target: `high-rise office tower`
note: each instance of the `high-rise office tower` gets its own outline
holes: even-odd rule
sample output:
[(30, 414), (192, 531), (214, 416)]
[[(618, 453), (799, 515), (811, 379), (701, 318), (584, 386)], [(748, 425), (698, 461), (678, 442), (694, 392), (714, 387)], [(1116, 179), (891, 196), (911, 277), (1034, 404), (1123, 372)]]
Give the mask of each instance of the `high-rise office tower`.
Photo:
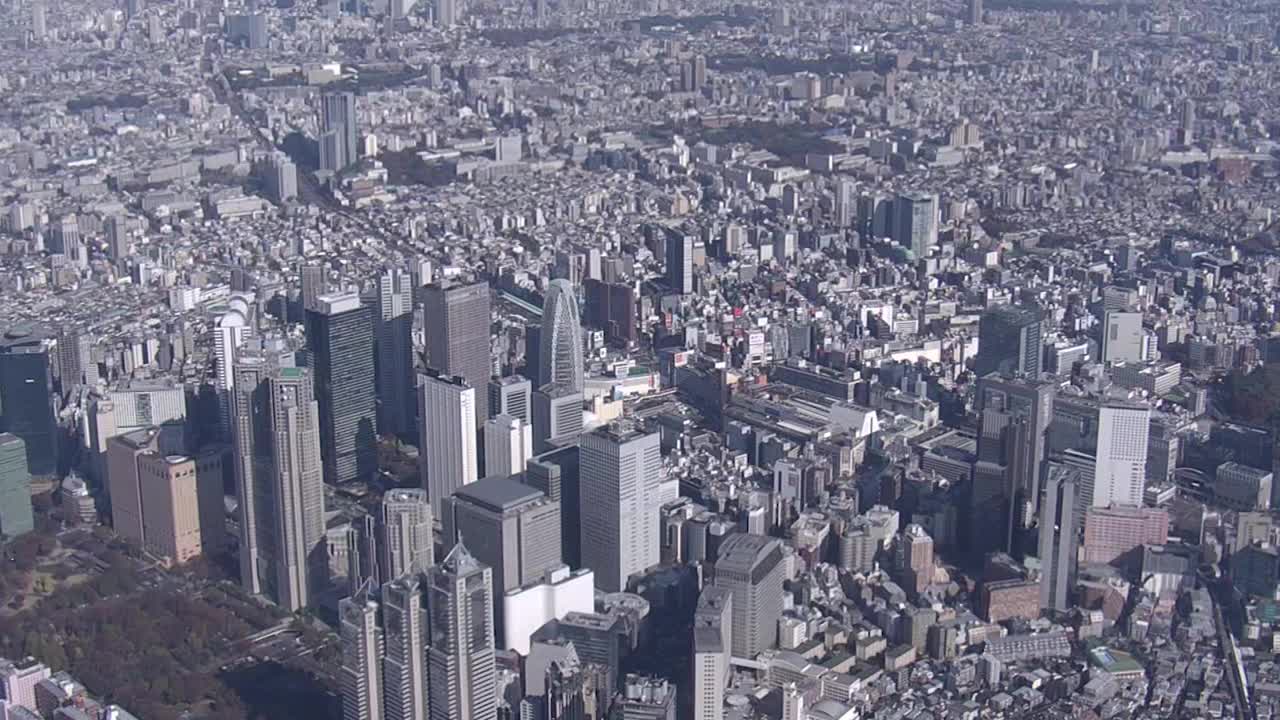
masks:
[(434, 16), (436, 27), (448, 28), (457, 25), (459, 20), (457, 0), (435, 0), (434, 9)]
[(497, 720), (496, 677), (491, 570), (480, 562), (459, 542), (442, 562), (428, 570), (426, 577), (426, 591), (429, 646), (427, 650), (429, 720)]
[(307, 368), (276, 367), (262, 356), (244, 355), (236, 365), (233, 435), (234, 470), (240, 510), (240, 560), (242, 583), (249, 592), (265, 595), (292, 612), (307, 606), (327, 560), (324, 556), (325, 518), (318, 407), (314, 397), (314, 384)]
[(22, 439), (27, 453), (28, 472), (37, 476), (53, 474), (57, 469), (58, 453), (57, 426), (54, 414), (54, 396), (53, 367), (50, 354), (52, 342), (44, 335), (26, 328), (14, 328), (0, 338), (0, 432), (7, 432)]
[(35, 40), (40, 41), (46, 39), (48, 34), (47, 25), (47, 7), (44, 0), (36, 0), (32, 3), (31, 10), (32, 36)]
[(1043, 318), (1037, 308), (1004, 305), (989, 310), (983, 314), (980, 320), (978, 353), (975, 362), (975, 372), (980, 377), (996, 372), (1007, 376), (1022, 375), (1033, 378), (1041, 373), (1043, 351), (1041, 327)]
[(340, 171), (358, 162), (358, 131), (355, 94), (351, 92), (324, 93), (321, 98), (320, 131), (322, 136), (331, 134), (335, 141), (333, 145), (335, 152), (320, 165), (322, 170)]
[(539, 387), (551, 383), (561, 383), (576, 391), (582, 392), (584, 379), (582, 332), (574, 286), (565, 279), (551, 280), (544, 302), (541, 329), (538, 375), (537, 379)]
[[(209, 517), (207, 509), (201, 506), (201, 496), (209, 497), (210, 493), (200, 486), (216, 485), (219, 503), (222, 497), (221, 463), (215, 458), (206, 458), (202, 463), (191, 457), (148, 451), (138, 457), (137, 475), (142, 512), (142, 547), (167, 564), (183, 564), (201, 555), (205, 546), (203, 520)], [(219, 514), (217, 524), (224, 522)], [(207, 528), (213, 533), (220, 528)]]
[(378, 279), (378, 290), (375, 315), (376, 360), (377, 370), (378, 428), (380, 433), (408, 439), (416, 437), (416, 403), (413, 352), (413, 290), (411, 277), (407, 271), (394, 269), (385, 271)]
[(465, 543), (472, 557), (490, 569), (494, 607), (495, 640), (503, 638), (501, 623), (503, 598), (506, 592), (541, 581), (548, 572), (562, 565), (560, 542), (560, 506), (537, 489), (507, 478), (490, 477), (457, 489), (452, 497), (446, 498), (442, 516), (443, 544)]
[(343, 658), (341, 672), (341, 684), (343, 720), (383, 720), (383, 686), (382, 673), (383, 641), (382, 630), (378, 624), (378, 604), (371, 596), (372, 584), (368, 583), (357, 592), (339, 602), (340, 632)]
[(857, 209), (857, 199), (856, 186), (852, 179), (842, 177), (836, 182), (834, 201), (834, 222), (839, 227), (850, 227), (854, 225)]
[(429, 492), (433, 513), (442, 518), (443, 501), (461, 486), (474, 482), (478, 477), (477, 435), (475, 431), (476, 391), (463, 378), (443, 375), (428, 369), (419, 379), (418, 389), (420, 419), (419, 427), (420, 435), (419, 450), (422, 487)]
[(379, 528), (382, 578), (388, 582), (412, 573), (421, 571), (433, 563), (433, 517), (431, 504), (426, 490), (414, 488), (398, 488), (387, 492), (383, 498)]
[(421, 588), (421, 572), (404, 575), (382, 586), (382, 600), (384, 653), (382, 659), (384, 713), (386, 720), (416, 720), (427, 717), (427, 675), (425, 663), (426, 625)]
[(778, 634), (778, 622), (783, 610), (784, 555), (781, 540), (745, 533), (734, 533), (721, 545), (715, 567), (715, 586), (731, 593), (730, 607), (732, 626), (730, 633), (732, 654), (736, 657), (755, 658), (759, 653), (776, 645)]
[(1180, 113), (1180, 129), (1183, 137), (1182, 139), (1184, 143), (1189, 144), (1194, 140), (1196, 121), (1196, 109), (1194, 100), (1186, 97), (1183, 101)]
[(1143, 506), (1143, 497), (1150, 417), (1150, 407), (1144, 404), (1104, 403), (1099, 409), (1096, 460), (1093, 482), (1085, 496), (1091, 498), (1089, 507), (1107, 507), (1112, 505)]
[(1074, 581), (1079, 531), (1077, 504), (1079, 500), (1079, 475), (1069, 467), (1056, 463), (1050, 463), (1046, 479), (1044, 500), (1041, 507), (1039, 546), (1039, 557), (1042, 569), (1040, 583), (1040, 608), (1064, 611), (1070, 607), (1070, 594)]
[(896, 547), (896, 557), (897, 571), (903, 585), (910, 593), (917, 594), (921, 593), (932, 583), (935, 571), (934, 546), (932, 537), (920, 525), (912, 523), (906, 526), (899, 537)]
[(692, 679), (694, 720), (723, 720), (725, 689), (730, 678), (730, 660), (732, 655), (733, 605), (733, 593), (724, 587), (709, 584), (700, 593), (694, 617)]
[(508, 415), (497, 415), (485, 423), (484, 431), (485, 477), (510, 477), (524, 472), (526, 464), (532, 457), (533, 443), (532, 426)]
[(319, 408), (325, 481), (333, 484), (369, 479), (377, 472), (376, 443), (376, 406), (372, 308), (362, 304), (355, 293), (320, 295), (315, 308), (306, 312), (307, 358), (316, 386), (315, 395)]
[(1144, 353), (1143, 313), (1131, 312), (1107, 311), (1105, 315), (1103, 326), (1102, 349), (1102, 361), (1107, 364), (1119, 362), (1132, 363), (1142, 362), (1145, 358)]
[(540, 490), (551, 500), (559, 503), (561, 508), (561, 550), (564, 562), (574, 569), (581, 568), (579, 507), (580, 503), (580, 471), (579, 467), (580, 449), (576, 444), (538, 454), (526, 464), (525, 483)]
[(29, 473), (27, 467), (25, 445), (21, 438), (8, 433), (0, 433), (0, 535), (7, 539), (30, 532), (34, 527)]
[(487, 393), (483, 393), (491, 376), (490, 329), (490, 293), (487, 281), (468, 285), (428, 285), (424, 292), (424, 316), (426, 320), (426, 366), (444, 374), (460, 376), (478, 391), (474, 404), (474, 429), (479, 429), (490, 416)]
[(301, 304), (304, 311), (317, 309), (317, 298), (328, 293), (328, 283), (326, 271), (323, 265), (309, 263), (299, 266)]
[(645, 433), (631, 420), (620, 420), (582, 436), (580, 444), (580, 508), (582, 565), (594, 571), (598, 589), (608, 592), (624, 591), (629, 576), (648, 569), (659, 562), (658, 511), (663, 502), (662, 469), (659, 434)]
[(686, 235), (672, 232), (667, 235), (665, 244), (666, 274), (666, 283), (673, 291), (682, 295), (694, 293), (693, 252), (695, 237), (691, 235)]
[(893, 239), (896, 243), (912, 251), (917, 258), (924, 257), (937, 244), (939, 211), (937, 195), (932, 193), (912, 191), (899, 194), (894, 201)]
[(158, 431), (152, 427), (119, 435), (109, 440), (107, 448), (107, 487), (111, 505), (112, 526), (118, 536), (134, 547), (142, 548), (144, 539), (142, 496), (139, 472), (139, 460), (143, 454), (156, 449)]
[[(978, 447), (980, 464), (989, 463), (1002, 468), (1005, 475), (1000, 500), (1007, 532), (1000, 549), (1011, 552), (1016, 533), (1030, 525), (1029, 519), (1038, 515), (1042, 468), (1048, 446), (1048, 433), (1053, 415), (1054, 385), (1027, 379), (1009, 380), (992, 373), (979, 379), (976, 404), (982, 419)], [(989, 535), (990, 514), (979, 508), (972, 508), (971, 523), (979, 535)], [(975, 474), (974, 489), (978, 488), (978, 478)]]
[(489, 411), (492, 416), (507, 415), (531, 424), (532, 418), (531, 410), (532, 382), (519, 375), (491, 379), (488, 386), (489, 400)]
[(216, 379), (215, 388), (219, 402), (220, 420), (222, 424), (220, 436), (228, 439), (231, 434), (231, 423), (234, 383), (234, 369), (239, 350), (252, 333), (250, 304), (245, 297), (237, 295), (232, 297), (228, 304), (228, 308), (215, 322), (213, 342), (214, 346)]
[(96, 367), (89, 373), (91, 377), (86, 381), (86, 372), (93, 364), (91, 354), (93, 341), (92, 337), (70, 328), (63, 328), (59, 333), (57, 341), (57, 361), (59, 368), (59, 384), (64, 394), (81, 384), (91, 384), (97, 377)]
[(563, 383), (554, 383), (542, 387), (533, 394), (532, 433), (535, 452), (544, 452), (554, 446), (572, 443), (582, 431), (584, 423), (582, 407), (583, 403), (583, 396), (581, 391), (574, 390)]
[(983, 23), (984, 9), (983, 4), (983, 0), (968, 0), (968, 23), (971, 25), (979, 25)]
[(264, 175), (264, 182), (268, 196), (276, 203), (281, 205), (298, 199), (297, 167), (283, 152), (276, 152), (267, 160)]

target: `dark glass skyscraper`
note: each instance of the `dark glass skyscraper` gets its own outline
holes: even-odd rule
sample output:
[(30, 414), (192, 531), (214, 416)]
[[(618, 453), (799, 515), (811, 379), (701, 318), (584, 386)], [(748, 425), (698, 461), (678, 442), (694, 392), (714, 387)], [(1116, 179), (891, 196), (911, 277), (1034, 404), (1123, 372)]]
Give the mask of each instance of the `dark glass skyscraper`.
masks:
[(8, 432), (22, 439), (25, 444), (29, 472), (36, 476), (51, 474), (57, 471), (57, 432), (53, 406), (53, 376), (48, 345), (44, 336), (25, 328), (11, 330), (0, 338), (0, 432)]
[(426, 365), (443, 374), (463, 377), (473, 388), (477, 388), (475, 417), (477, 429), (489, 418), (488, 395), (485, 391), (492, 373), (490, 346), (490, 293), (487, 281), (468, 285), (454, 285), (434, 284), (427, 286), (424, 296), (424, 315), (426, 322)]
[(376, 472), (376, 417), (374, 343), (372, 308), (362, 304), (354, 293), (319, 296), (316, 308), (306, 312), (307, 356), (315, 381), (315, 394), (319, 409), (324, 476), (327, 482), (334, 484), (369, 478)]
[(375, 317), (378, 414), (378, 429), (381, 434), (398, 436), (407, 439), (416, 439), (416, 402), (412, 332), (412, 293), (411, 278), (407, 272), (396, 269), (384, 272), (378, 279), (378, 291)]
[(1034, 308), (1006, 305), (989, 310), (981, 316), (979, 331), (979, 346), (974, 368), (979, 377), (995, 372), (1010, 376), (1020, 374), (1030, 377), (1036, 377), (1041, 373), (1043, 349), (1041, 326), (1042, 318), (1040, 311)]

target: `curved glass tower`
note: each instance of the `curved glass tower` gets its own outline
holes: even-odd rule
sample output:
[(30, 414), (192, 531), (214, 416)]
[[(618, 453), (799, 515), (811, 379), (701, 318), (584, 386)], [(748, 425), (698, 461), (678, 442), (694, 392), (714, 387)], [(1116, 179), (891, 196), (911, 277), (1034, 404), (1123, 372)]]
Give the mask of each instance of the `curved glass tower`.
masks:
[(550, 282), (543, 307), (539, 364), (537, 381), (539, 387), (554, 382), (568, 384), (572, 390), (580, 392), (583, 388), (584, 367), (581, 324), (573, 285), (568, 280), (558, 279)]

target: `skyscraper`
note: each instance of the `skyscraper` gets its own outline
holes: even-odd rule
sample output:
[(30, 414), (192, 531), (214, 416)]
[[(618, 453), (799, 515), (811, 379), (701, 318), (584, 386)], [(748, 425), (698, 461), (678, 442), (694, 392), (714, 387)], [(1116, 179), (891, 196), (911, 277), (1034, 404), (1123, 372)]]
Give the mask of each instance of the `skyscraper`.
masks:
[(405, 270), (391, 269), (379, 276), (375, 320), (377, 380), (377, 407), (378, 429), (380, 433), (410, 439), (416, 437), (416, 406), (412, 332), (413, 328), (413, 290), (411, 276)]
[(420, 572), (404, 575), (382, 586), (382, 603), (384, 651), (382, 661), (384, 713), (386, 720), (418, 720), (427, 716), (427, 675), (425, 659), (426, 628)]
[(47, 7), (44, 0), (35, 0), (31, 6), (31, 19), (32, 35), (35, 40), (40, 41), (45, 39), (48, 33), (47, 28)]
[(1034, 378), (1041, 373), (1043, 349), (1041, 329), (1042, 317), (1038, 308), (1004, 305), (989, 310), (982, 315), (979, 327), (979, 345), (975, 365), (975, 373), (980, 377), (995, 372), (1008, 376), (1023, 375)]
[(510, 477), (524, 472), (526, 464), (532, 457), (533, 445), (533, 435), (531, 425), (507, 415), (498, 415), (488, 420), (484, 428), (484, 451), (485, 455), (484, 472), (486, 477)]
[(715, 586), (726, 590), (732, 595), (731, 606), (732, 627), (730, 635), (733, 656), (751, 659), (777, 644), (778, 624), (783, 608), (784, 555), (781, 541), (769, 537), (745, 533), (734, 533), (721, 545), (715, 567)]
[(580, 448), (576, 444), (538, 454), (526, 464), (525, 483), (540, 490), (549, 498), (559, 503), (561, 508), (561, 551), (565, 563), (575, 569), (582, 567), (580, 545), (581, 540), (579, 516), (580, 500), (580, 470), (579, 466)]
[(340, 171), (358, 162), (358, 131), (355, 94), (351, 92), (324, 93), (321, 98), (320, 129), (321, 135), (331, 134), (335, 141), (333, 146), (336, 151), (332, 156), (327, 158), (329, 162), (320, 164), (322, 170)]
[(301, 304), (304, 311), (316, 309), (317, 305), (317, 298), (328, 293), (328, 286), (327, 275), (324, 265), (309, 263), (299, 266)]
[(1150, 407), (1144, 404), (1104, 403), (1099, 409), (1096, 460), (1093, 482), (1086, 496), (1091, 498), (1089, 507), (1107, 507), (1112, 505), (1141, 506), (1143, 501), (1150, 415)]
[(28, 472), (36, 476), (52, 474), (57, 470), (58, 448), (56, 420), (54, 414), (54, 388), (49, 338), (28, 328), (13, 328), (0, 338), (0, 432), (7, 432), (22, 439), (27, 453)]
[(644, 433), (632, 420), (619, 420), (583, 436), (580, 445), (581, 504), (580, 511), (582, 565), (594, 571), (598, 588), (609, 593), (624, 590), (630, 575), (647, 569), (659, 562), (658, 511), (662, 503), (662, 466), (658, 433)]
[[(205, 465), (206, 473), (199, 472), (197, 460), (191, 457), (148, 451), (139, 456), (137, 472), (142, 511), (142, 547), (167, 564), (183, 564), (199, 556), (204, 549), (202, 524), (201, 485), (216, 483), (221, 499), (221, 464)], [(219, 515), (217, 522), (223, 522)]]
[(429, 720), (496, 720), (496, 673), (493, 616), (493, 596), (491, 570), (474, 558), (460, 542), (453, 548), (442, 562), (428, 570), (426, 578), (426, 592), (429, 646), (427, 650)]
[[(445, 374), (459, 376), (481, 391), (486, 388), (491, 375), (490, 330), (490, 294), (488, 282), (481, 282), (468, 285), (447, 285), (433, 284), (426, 287), (424, 295), (424, 316), (426, 320), (426, 366)], [(479, 429), (490, 414), (487, 393), (477, 394), (474, 403), (474, 429)]]
[(447, 28), (452, 27), (458, 23), (458, 15), (457, 0), (434, 0), (434, 13), (435, 23), (438, 27)]
[(933, 539), (922, 526), (913, 523), (906, 526), (898, 538), (896, 549), (896, 563), (900, 581), (912, 595), (921, 593), (932, 583), (935, 572), (934, 545)]
[(273, 366), (264, 356), (244, 355), (236, 365), (233, 436), (234, 468), (240, 511), (240, 560), (242, 583), (250, 593), (263, 594), (292, 612), (308, 605), (325, 563), (323, 542), (325, 535), (324, 496), (318, 411), (311, 374), (305, 369)]
[(1104, 318), (1102, 344), (1102, 361), (1107, 364), (1119, 362), (1134, 363), (1145, 360), (1143, 351), (1144, 337), (1142, 321), (1144, 315), (1139, 312), (1107, 311)]
[(836, 182), (833, 211), (835, 224), (839, 227), (852, 227), (856, 218), (857, 204), (856, 186), (852, 179), (842, 177)]
[(490, 477), (457, 489), (453, 496), (445, 499), (442, 518), (443, 544), (465, 543), (472, 556), (490, 569), (494, 607), (495, 639), (503, 638), (501, 603), (506, 592), (542, 580), (545, 574), (562, 565), (560, 542), (560, 506), (537, 489), (507, 478)]
[(912, 251), (917, 258), (923, 257), (937, 244), (939, 211), (937, 194), (913, 191), (900, 194), (894, 200), (893, 240), (898, 244)]
[(383, 641), (382, 630), (378, 624), (378, 603), (371, 598), (372, 584), (368, 583), (353, 595), (339, 602), (340, 632), (343, 659), (341, 673), (343, 720), (383, 720), (383, 686), (381, 660), (383, 656)]
[(729, 589), (709, 584), (700, 593), (694, 617), (692, 679), (694, 720), (723, 720), (725, 689), (730, 677), (730, 661), (732, 653), (733, 595)]
[(519, 375), (491, 379), (488, 386), (489, 398), (489, 411), (492, 416), (507, 415), (521, 420), (527, 423), (531, 423), (531, 406), (532, 384), (530, 380)]
[(553, 383), (542, 387), (533, 394), (532, 433), (535, 452), (545, 452), (553, 446), (571, 443), (583, 430), (583, 396), (581, 391), (575, 391), (563, 383)]
[(307, 358), (316, 384), (315, 395), (319, 408), (325, 481), (336, 484), (372, 478), (377, 469), (376, 448), (376, 405), (372, 309), (362, 304), (355, 293), (319, 295), (316, 308), (306, 311)]
[(433, 515), (430, 501), (426, 490), (413, 488), (399, 488), (387, 492), (383, 498), (379, 526), (382, 579), (389, 582), (415, 572), (420, 572), (433, 563)]
[(666, 235), (665, 249), (666, 269), (666, 283), (673, 291), (682, 295), (687, 295), (694, 292), (693, 256), (694, 236), (671, 232)]
[(20, 437), (7, 433), (0, 433), (0, 534), (7, 538), (11, 538), (30, 532), (34, 527), (30, 483), (30, 476), (28, 472), (25, 445)]
[(574, 286), (568, 280), (558, 279), (550, 282), (543, 308), (537, 381), (540, 387), (553, 382), (565, 384), (574, 391), (582, 392), (584, 379), (582, 332)]
[[(1002, 469), (1006, 480), (1000, 501), (1007, 533), (998, 549), (1011, 553), (1017, 532), (1029, 526), (1029, 519), (1038, 515), (1040, 498), (1042, 466), (1048, 449), (1048, 433), (1053, 415), (1054, 388), (1052, 384), (1026, 379), (1009, 380), (994, 374), (979, 378), (976, 405), (982, 419), (978, 444), (979, 464), (990, 463)], [(971, 508), (970, 522), (977, 535), (990, 535), (990, 508)], [(974, 488), (978, 486), (979, 477), (975, 471)]]
[(1079, 481), (1078, 473), (1063, 464), (1051, 463), (1046, 477), (1044, 502), (1041, 507), (1039, 545), (1039, 557), (1042, 570), (1040, 584), (1040, 608), (1064, 611), (1070, 607), (1070, 594), (1074, 581), (1079, 529), (1076, 505), (1078, 501)]
[(242, 296), (234, 296), (229, 300), (227, 310), (217, 318), (213, 332), (216, 377), (215, 384), (219, 405), (221, 427), (220, 437), (229, 438), (232, 431), (231, 423), (234, 383), (234, 370), (238, 353), (248, 337), (253, 333), (250, 321), (251, 309), (247, 300)]
[(983, 23), (984, 8), (983, 7), (983, 0), (968, 0), (968, 23), (971, 25), (979, 25)]
[(442, 518), (443, 500), (460, 487), (476, 481), (478, 474), (477, 435), (475, 430), (476, 392), (463, 378), (443, 375), (431, 370), (420, 376), (418, 388), (420, 418), (419, 429), (420, 435), (419, 450), (422, 487), (428, 491), (434, 513)]

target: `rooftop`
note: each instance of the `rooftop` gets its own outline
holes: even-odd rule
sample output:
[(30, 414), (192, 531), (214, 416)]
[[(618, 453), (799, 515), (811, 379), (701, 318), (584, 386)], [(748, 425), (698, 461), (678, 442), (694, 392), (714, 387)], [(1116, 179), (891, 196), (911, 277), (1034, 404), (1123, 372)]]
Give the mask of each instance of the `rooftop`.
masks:
[(490, 477), (463, 486), (455, 491), (455, 495), (477, 505), (498, 513), (507, 512), (545, 497), (540, 490), (508, 478)]

